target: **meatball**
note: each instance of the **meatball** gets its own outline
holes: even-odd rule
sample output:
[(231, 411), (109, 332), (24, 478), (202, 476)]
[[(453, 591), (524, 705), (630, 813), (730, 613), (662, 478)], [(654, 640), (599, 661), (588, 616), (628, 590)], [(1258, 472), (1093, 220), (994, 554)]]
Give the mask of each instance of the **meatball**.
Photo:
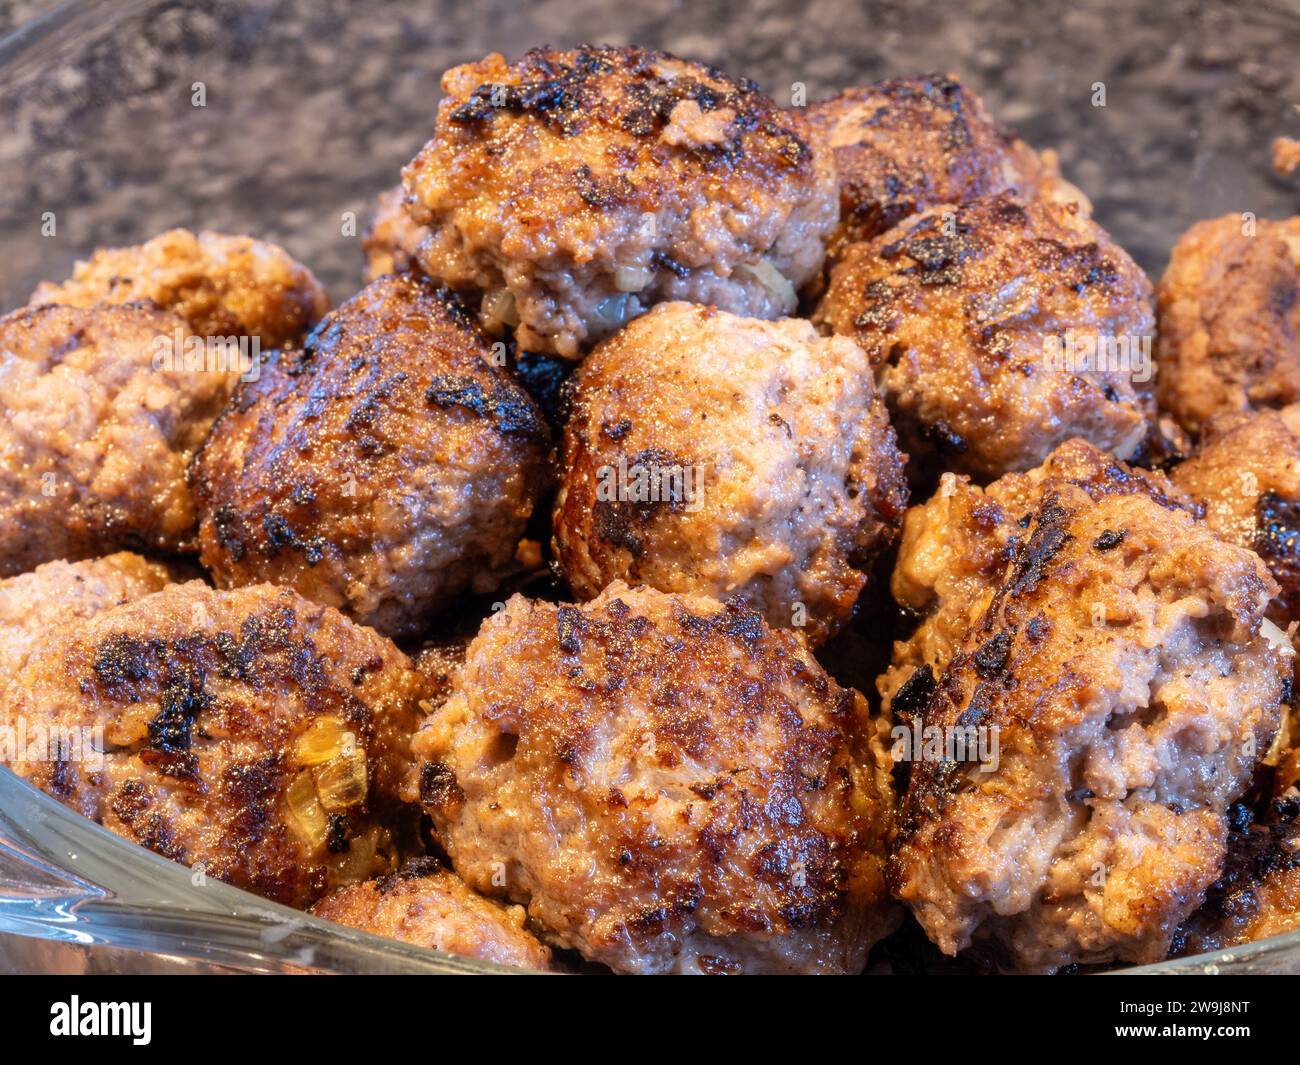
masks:
[(793, 313), (796, 289), (817, 276), (839, 215), (833, 156), (798, 113), (783, 112), (749, 80), (734, 81), (715, 69), (642, 48), (582, 48), (570, 51), (535, 49), (513, 64), (498, 55), (447, 72), (433, 138), (402, 174), (412, 220), (432, 230), (417, 252), (418, 264), (431, 276), (480, 299), (482, 320), (496, 331), (511, 325), (521, 349), (573, 358), (655, 303), (681, 299), (765, 319)]
[(924, 664), (892, 696), (897, 756), (907, 762), (907, 787), (888, 873), (890, 886), (944, 953), (953, 954), (978, 940), (998, 948), (1011, 968), (1043, 972), (1074, 963), (1152, 962), (1165, 956), (1176, 929), (1200, 903), (1225, 861), (1228, 807), (1243, 793), (1277, 729), (1292, 652), (1263, 616), (1276, 586), (1254, 553), (1223, 542), (1181, 502), (1166, 495), (1157, 475), (1142, 476), (1080, 441), (1039, 479), (1037, 498), (1021, 522), (990, 596), (938, 675)]
[(371, 281), (390, 273), (406, 272), (413, 267), (418, 246), (428, 231), (414, 222), (406, 210), (404, 189), (399, 185), (380, 194), (368, 229), (362, 240), (362, 248), (367, 257), (366, 280)]
[(1204, 906), (1183, 926), (1170, 953), (1186, 956), (1219, 950), (1300, 929), (1300, 805), (1294, 798), (1279, 804), (1282, 816), (1275, 823), (1252, 825), (1248, 809), (1235, 809), (1241, 823), (1233, 832), (1223, 873), (1209, 891)]
[(1282, 409), (1220, 415), (1206, 424), (1197, 453), (1174, 469), (1171, 477), (1182, 489), (1204, 505), (1206, 521), (1224, 541), (1252, 549), (1263, 558), (1281, 589), (1280, 608), (1273, 618), (1283, 626), (1300, 616), (1300, 403)]
[(702, 597), (672, 595), (615, 582), (598, 599), (578, 607), (514, 598), (484, 623), (446, 703), (428, 718), (413, 743), (420, 769), (405, 794), (422, 801), (455, 867), (472, 888), (523, 903), (553, 941), (622, 972), (857, 972), (872, 943), (892, 929), (897, 915), (883, 889), (881, 866), (891, 796), (885, 753), (859, 694), (835, 686), (790, 632), (768, 629), (756, 613)]
[(1061, 179), (1054, 152), (1038, 153), (990, 116), (981, 99), (951, 75), (932, 74), (884, 81), (848, 90), (807, 107), (808, 122), (823, 134), (833, 150), (839, 177), (842, 221), (836, 244), (876, 237), (910, 215), (938, 205), (958, 203), (1011, 190), (1028, 200), (1040, 195), (1077, 205), (1088, 214), (1092, 206), (1079, 190)]
[(48, 305), (20, 309), (0, 319), (0, 465), (0, 576), (19, 575), (48, 560), (88, 558), (128, 546), (178, 552), (192, 549), (197, 517), (186, 479), (187, 466), (237, 382), (237, 373), (190, 368), (181, 361), (170, 362), (177, 339), (187, 335), (184, 320), (149, 303), (82, 308)]
[(181, 315), (195, 334), (206, 337), (256, 336), (265, 349), (295, 343), (328, 310), (329, 301), (324, 289), (309, 270), (276, 245), (248, 237), (173, 229), (137, 246), (97, 249), (87, 261), (77, 262), (72, 278), (60, 284), (44, 282), (32, 294), (30, 304), (56, 304), (88, 308), (100, 303), (123, 303), (147, 300)]
[(49, 632), (65, 625), (90, 618), (107, 609), (136, 600), (162, 589), (173, 580), (168, 568), (128, 552), (121, 552), (104, 557), (76, 562), (53, 561), (40, 566), (32, 572), (0, 581), (0, 685), (6, 683), (25, 663), (34, 646), (44, 640)]
[(377, 935), (432, 949), (498, 964), (533, 969), (547, 969), (551, 952), (524, 928), (525, 912), (521, 906), (503, 907), (472, 892), (456, 874), (441, 868), (436, 860), (426, 858), (411, 860), (396, 873), (340, 888), (311, 907), (314, 915)]
[(390, 641), (286, 590), (264, 585), (220, 592), (194, 580), (50, 630), (0, 698), (0, 725), (32, 735), (39, 729), (61, 738), (58, 747), (10, 762), (13, 770), (70, 807), (128, 839), (219, 879), (290, 905), (306, 906), (335, 886), (388, 871), (392, 855), (381, 815), (396, 804), (395, 788), (410, 771), (410, 738), (419, 720), (425, 683)]
[(874, 557), (893, 540), (906, 502), (902, 458), (862, 349), (846, 337), (820, 338), (808, 322), (790, 319), (769, 323), (690, 304), (659, 305), (600, 345), (579, 368), (564, 439), (564, 470), (555, 508), (554, 547), (563, 570), (577, 596), (590, 599), (616, 578), (665, 590), (745, 600), (775, 626), (803, 626), (813, 642), (825, 640), (850, 617)]
[(1215, 414), (1261, 408), (1276, 408), (1300, 401), (1300, 216), (1278, 222), (1259, 220), (1246, 224), (1238, 214), (1194, 224), (1176, 244), (1158, 288), (1159, 333), (1157, 394), (1161, 407), (1170, 411), (1191, 434)]
[(1039, 199), (1025, 204), (1006, 193), (958, 205), (934, 207), (872, 240), (851, 245), (831, 271), (829, 287), (813, 318), (822, 328), (858, 339), (876, 369), (905, 450), (983, 480), (1036, 466), (1058, 445), (1077, 435), (1123, 458), (1133, 457), (1150, 431), (1151, 286), (1138, 266), (1077, 208)]
[(310, 336), (302, 352), (278, 352), (257, 380), (242, 385), (194, 464), (193, 481), (200, 510), (200, 558), (222, 587), (269, 580), (284, 585), (393, 636), (416, 633), (426, 617), (464, 591), (490, 592), (513, 567), (516, 548), (549, 475), (547, 431), (539, 409), (505, 371), (494, 365), (486, 339), (456, 302), (417, 275), (381, 277), (329, 315)]
[(895, 643), (892, 665), (876, 683), (887, 708), (896, 691), (923, 665), (934, 675), (940, 674), (953, 656), (955, 646), (976, 624), (988, 606), (1037, 504), (1049, 482), (1093, 479), (1109, 463), (1117, 477), (1129, 479), (1144, 492), (1194, 512), (1195, 504), (1161, 473), (1128, 468), (1110, 461), (1085, 441), (1072, 441), (1055, 450), (1040, 467), (1022, 473), (1008, 474), (982, 489), (963, 476), (945, 473), (933, 498), (907, 511), (890, 582), (893, 599), (917, 624), (908, 638)]

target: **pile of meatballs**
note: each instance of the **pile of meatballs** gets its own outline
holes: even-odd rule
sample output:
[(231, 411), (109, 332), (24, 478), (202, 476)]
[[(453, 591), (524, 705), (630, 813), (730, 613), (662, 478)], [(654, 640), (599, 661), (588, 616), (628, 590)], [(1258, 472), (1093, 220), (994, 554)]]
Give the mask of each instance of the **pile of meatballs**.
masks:
[[(785, 110), (749, 81), (648, 49), (584, 47), (487, 58), (446, 72), (433, 136), (382, 197), (364, 241), (365, 287), (334, 309), (311, 271), (280, 248), (249, 237), (172, 230), (138, 246), (99, 250), (0, 322), (0, 726), (12, 735), (87, 735), (83, 757), (8, 747), (10, 769), (112, 832), (215, 878), (341, 924), (506, 966), (629, 973), (1049, 972), (1153, 962), (1300, 928), (1300, 760), (1289, 719), (1300, 596), (1300, 221), (1233, 216), (1198, 223), (1177, 244), (1158, 288), (1093, 219), (1090, 201), (951, 76), (889, 80)], [(997, 757), (925, 742), (957, 731), (993, 739)], [(1060, 351), (1152, 351), (1152, 362), (1050, 359)], [(214, 360), (214, 340), (257, 341), (253, 363)]]

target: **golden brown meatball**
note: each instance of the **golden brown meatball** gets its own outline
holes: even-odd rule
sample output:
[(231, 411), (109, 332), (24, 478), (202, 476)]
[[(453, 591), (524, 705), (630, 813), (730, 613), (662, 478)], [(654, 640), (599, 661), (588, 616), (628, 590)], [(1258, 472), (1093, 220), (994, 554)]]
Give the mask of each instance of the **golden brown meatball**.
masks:
[(882, 888), (881, 865), (891, 793), (879, 742), (860, 694), (836, 687), (791, 633), (768, 629), (757, 614), (702, 597), (672, 595), (616, 582), (590, 604), (561, 606), (514, 597), (484, 624), (454, 682), (453, 696), (425, 722), (413, 745), (421, 767), (406, 796), (421, 799), (457, 870), (472, 888), (523, 903), (553, 941), (622, 972), (859, 972), (872, 943), (893, 928), (895, 914)]
[(0, 577), (20, 574), (48, 560), (86, 558), (125, 547), (145, 547), (165, 551), (192, 550), (197, 516), (186, 479), (187, 466), (237, 382), (238, 373), (188, 368), (173, 358), (176, 338), (188, 336), (184, 321), (174, 314), (145, 303), (83, 308), (48, 305), (20, 309), (0, 319), (0, 521)]
[(388, 640), (286, 590), (262, 585), (222, 593), (194, 580), (53, 629), (5, 690), (0, 705), (0, 725), (32, 737), (40, 729), (69, 741), (33, 756), (30, 747), (9, 767), (75, 810), (135, 842), (217, 878), (291, 905), (306, 906), (334, 886), (385, 872), (393, 856), (378, 815), (394, 803), (395, 787), (410, 771), (409, 739), (418, 722), (425, 685), (408, 661)]
[(579, 598), (593, 598), (614, 578), (674, 591), (745, 600), (775, 626), (805, 627), (810, 640), (820, 643), (849, 619), (874, 557), (893, 540), (907, 498), (901, 457), (863, 352), (847, 338), (820, 338), (807, 322), (791, 319), (768, 323), (689, 304), (660, 305), (600, 345), (579, 369), (565, 434), (563, 479), (555, 508), (555, 551), (565, 574)]
[(1077, 203), (1086, 214), (1092, 207), (1080, 191), (1061, 179), (1054, 152), (1039, 154), (990, 116), (981, 99), (951, 75), (932, 74), (884, 81), (844, 91), (830, 99), (808, 105), (809, 124), (824, 134), (835, 155), (841, 195), (841, 227), (835, 243), (867, 239), (885, 232), (906, 217), (932, 207), (1013, 191), (1026, 200), (1040, 195)]
[(1161, 407), (1171, 412), (1189, 432), (1196, 433), (1213, 415), (1262, 408), (1276, 408), (1300, 401), (1300, 216), (1281, 221), (1251, 220), (1252, 233), (1239, 214), (1194, 224), (1178, 241), (1158, 289), (1159, 332), (1157, 394)]
[(418, 246), (429, 231), (413, 222), (405, 206), (405, 190), (399, 185), (379, 195), (368, 229), (362, 239), (362, 248), (367, 257), (365, 281), (372, 281), (386, 274), (406, 272), (413, 267)]
[(1253, 550), (1263, 558), (1281, 589), (1280, 610), (1274, 617), (1283, 628), (1291, 620), (1300, 619), (1300, 403), (1276, 410), (1221, 415), (1206, 424), (1198, 451), (1171, 473), (1176, 484), (1204, 505), (1206, 522), (1226, 541)]
[(100, 558), (75, 562), (54, 561), (41, 565), (31, 572), (0, 581), (0, 685), (6, 683), (25, 663), (32, 649), (43, 641), (48, 633), (69, 623), (90, 618), (102, 611), (137, 599), (160, 590), (174, 580), (168, 568), (128, 552), (120, 552)]
[(458, 304), (416, 275), (389, 275), (372, 283), (326, 318), (308, 340), (304, 352), (280, 352), (257, 380), (242, 386), (194, 464), (193, 479), (201, 513), (201, 559), (223, 587), (268, 580), (291, 587), (389, 635), (415, 633), (427, 616), (467, 590), (490, 593), (513, 567), (516, 548), (548, 476), (548, 438), (541, 412), (505, 370), (494, 367), (488, 342)]
[(519, 906), (502, 906), (473, 893), (455, 873), (441, 868), (437, 860), (425, 858), (409, 861), (398, 872), (338, 889), (311, 907), (314, 915), (377, 935), (435, 950), (503, 965), (542, 970), (549, 967), (550, 951), (525, 929), (525, 910)]
[(89, 260), (77, 264), (71, 279), (61, 284), (43, 283), (34, 291), (30, 304), (54, 303), (87, 308), (99, 303), (123, 303), (147, 299), (182, 316), (194, 333), (203, 337), (256, 336), (265, 349), (296, 343), (329, 307), (327, 295), (312, 273), (276, 245), (246, 237), (204, 231), (196, 235), (185, 229), (171, 229), (138, 246), (97, 249)]
[(765, 319), (793, 313), (796, 289), (818, 275), (838, 211), (833, 158), (798, 114), (783, 112), (750, 81), (734, 81), (715, 69), (642, 48), (582, 48), (571, 51), (533, 50), (513, 64), (496, 55), (446, 72), (434, 136), (403, 174), (412, 221), (432, 231), (418, 251), (419, 265), (432, 277), (481, 300), (481, 319), (495, 331), (513, 325), (520, 349), (577, 358), (582, 351), (655, 303), (681, 299)]
[[(908, 783), (889, 871), (890, 885), (944, 952), (952, 954), (979, 940), (996, 944), (1013, 968), (1042, 972), (1073, 963), (1156, 961), (1219, 874), (1225, 855), (1228, 806), (1241, 795), (1276, 732), (1293, 652), (1263, 616), (1276, 587), (1254, 553), (1224, 543), (1183, 504), (1167, 496), (1158, 475), (1141, 475), (1078, 440), (1040, 480), (1036, 498), (1009, 541), (1005, 566), (939, 673), (924, 664), (893, 694), (891, 710), (903, 731), (895, 754), (907, 760)], [(1001, 521), (996, 504), (982, 516), (988, 526)]]
[(964, 476), (945, 474), (931, 499), (905, 512), (902, 536), (889, 583), (894, 600), (919, 622), (908, 639), (895, 642), (892, 666), (879, 678), (877, 686), (887, 708), (896, 691), (919, 667), (928, 665), (936, 677), (948, 665), (956, 646), (988, 608), (996, 587), (1024, 536), (1024, 529), (1050, 481), (1092, 481), (1100, 468), (1111, 468), (1114, 478), (1131, 480), (1133, 488), (1193, 511), (1196, 505), (1162, 474), (1112, 463), (1107, 467), (1098, 450), (1082, 441), (1072, 441), (1052, 452), (1041, 466), (1022, 473), (1008, 474), (981, 489)]
[(1293, 796), (1279, 804), (1282, 816), (1272, 824), (1251, 824), (1249, 811), (1242, 807), (1233, 808), (1238, 821), (1229, 842), (1227, 860), (1221, 876), (1208, 892), (1205, 903), (1180, 931), (1171, 950), (1172, 955), (1186, 956), (1220, 951), (1232, 946), (1300, 930), (1300, 802)]
[(1023, 203), (1006, 193), (960, 205), (934, 207), (872, 240), (849, 246), (831, 272), (829, 287), (813, 318), (822, 328), (858, 339), (876, 369), (904, 449), (983, 480), (1036, 466), (1058, 445), (1077, 435), (1123, 458), (1134, 456), (1149, 432), (1152, 316), (1149, 283), (1137, 265), (1076, 207), (1040, 200)]

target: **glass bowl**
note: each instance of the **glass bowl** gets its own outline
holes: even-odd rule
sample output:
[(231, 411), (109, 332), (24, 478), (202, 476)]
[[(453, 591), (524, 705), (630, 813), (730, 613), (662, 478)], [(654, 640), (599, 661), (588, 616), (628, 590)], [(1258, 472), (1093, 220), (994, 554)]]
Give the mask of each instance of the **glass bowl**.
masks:
[[(1065, 10), (1020, 0), (744, 2), (646, 0), (632, 6), (617, 0), (316, 2), (87, 0), (59, 5), (18, 0), (0, 15), (0, 296), (5, 309), (24, 303), (38, 281), (65, 277), (76, 259), (98, 245), (136, 243), (174, 225), (250, 234), (279, 242), (314, 269), (338, 301), (360, 286), (362, 259), (357, 240), (374, 200), (430, 134), (442, 70), (497, 50), (512, 56), (538, 44), (635, 43), (658, 47), (758, 80), (780, 104), (892, 75), (942, 69), (957, 73), (1033, 145), (1058, 149), (1064, 173), (1094, 200), (1098, 221), (1155, 277), (1177, 236), (1193, 222), (1233, 211), (1280, 218), (1297, 212), (1297, 185), (1270, 170), (1270, 143), (1278, 135), (1300, 136), (1300, 1), (1261, 0), (1247, 7), (1218, 0), (1103, 0)], [(492, 972), (492, 967), (369, 936), (272, 904), (218, 882), (195, 883), (191, 872), (111, 835), (0, 769), (0, 972)], [(1177, 973), (1300, 971), (1300, 932), (1214, 954), (1128, 971)]]

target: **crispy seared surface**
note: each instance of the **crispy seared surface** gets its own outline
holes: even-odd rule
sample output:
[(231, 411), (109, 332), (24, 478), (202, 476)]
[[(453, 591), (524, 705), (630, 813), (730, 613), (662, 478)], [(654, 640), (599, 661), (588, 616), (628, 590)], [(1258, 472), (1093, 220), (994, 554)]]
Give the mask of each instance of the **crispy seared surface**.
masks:
[(49, 560), (86, 558), (128, 546), (170, 551), (192, 550), (196, 515), (184, 471), (238, 380), (238, 373), (189, 369), (177, 363), (155, 362), (162, 344), (174, 355), (176, 337), (189, 336), (184, 320), (147, 302), (89, 308), (49, 305), (19, 309), (0, 319), (0, 576), (19, 574)]
[(888, 80), (842, 91), (832, 98), (808, 105), (809, 124), (823, 132), (834, 153), (840, 186), (842, 223), (835, 243), (874, 238), (906, 217), (937, 205), (960, 203), (1010, 190), (1027, 200), (1039, 195), (1077, 202), (1086, 213), (1092, 208), (1083, 194), (1060, 178), (1054, 153), (1039, 154), (991, 117), (979, 97), (951, 75), (933, 74)]
[(1300, 400), (1300, 216), (1281, 221), (1255, 220), (1253, 234), (1245, 233), (1243, 216), (1235, 214), (1194, 224), (1177, 242), (1158, 288), (1159, 329), (1157, 394), (1161, 406), (1174, 414), (1189, 432), (1196, 433), (1213, 415), (1257, 408), (1278, 408)]
[(876, 369), (904, 448), (912, 455), (928, 456), (940, 469), (967, 472), (984, 480), (1038, 465), (1058, 444), (1078, 435), (1124, 458), (1136, 452), (1147, 434), (1148, 403), (1134, 377), (1121, 368), (1053, 365), (1044, 349), (1047, 338), (1148, 337), (1153, 332), (1149, 282), (1128, 256), (1076, 207), (1040, 200), (1025, 204), (1006, 193), (960, 205), (934, 207), (871, 241), (849, 245), (831, 271), (829, 288), (813, 317), (822, 328), (858, 339)]
[(329, 309), (328, 297), (311, 272), (276, 245), (242, 236), (172, 229), (138, 246), (97, 249), (89, 259), (77, 264), (71, 279), (61, 284), (43, 283), (32, 293), (31, 304), (56, 303), (86, 308), (102, 302), (123, 303), (146, 299), (178, 314), (198, 336), (258, 336), (263, 349), (298, 343), (307, 330)]
[(1047, 970), (1077, 962), (1150, 962), (1164, 956), (1176, 927), (1193, 911), (1218, 875), (1225, 853), (1227, 806), (1241, 794), (1279, 725), (1281, 695), (1291, 668), (1291, 652), (1260, 631), (1274, 585), (1257, 555), (1224, 543), (1180, 501), (1169, 497), (1159, 476), (1138, 474), (1085, 444), (1076, 441), (1036, 485), (1037, 497), (1007, 548), (1007, 563), (980, 608), (966, 607), (973, 624), (954, 644), (940, 672), (923, 665), (892, 697), (895, 720), (928, 728), (997, 728), (999, 752), (991, 764), (932, 758), (911, 762), (889, 882), (941, 948), (952, 954), (979, 938), (994, 941), (1016, 969)]
[(217, 878), (291, 905), (307, 906), (331, 887), (384, 872), (392, 856), (377, 815), (394, 802), (395, 786), (409, 771), (409, 743), (426, 689), (422, 679), (390, 641), (286, 590), (260, 585), (222, 593), (195, 580), (52, 629), (5, 690), (0, 706), (0, 723), (35, 738), (37, 729), (72, 731), (103, 752), (101, 761), (74, 747), (11, 763), (11, 768), (72, 808), (132, 841)]
[(336, 890), (312, 907), (314, 915), (345, 925), (426, 948), (500, 964), (538, 970), (547, 969), (551, 952), (524, 928), (526, 915), (522, 906), (503, 906), (473, 893), (455, 873), (440, 867), (434, 859), (416, 859), (403, 866), (398, 872)]
[(160, 590), (173, 580), (168, 568), (128, 552), (119, 552), (105, 557), (77, 562), (53, 561), (37, 567), (34, 571), (0, 581), (0, 687), (25, 664), (32, 647), (38, 647), (50, 631)]
[(485, 623), (456, 679), (452, 697), (429, 718), (413, 744), (420, 767), (406, 794), (421, 799), (458, 871), (471, 887), (523, 903), (552, 940), (621, 971), (843, 972), (860, 970), (870, 945), (895, 923), (880, 875), (891, 793), (877, 740), (860, 695), (835, 686), (791, 633), (768, 629), (756, 614), (700, 597), (677, 596), (617, 583), (583, 606), (561, 606), (514, 597)]
[(368, 229), (362, 239), (362, 248), (367, 258), (365, 279), (370, 282), (386, 274), (404, 272), (413, 268), (417, 248), (428, 231), (413, 221), (405, 206), (405, 191), (400, 184), (379, 195)]
[(1176, 467), (1171, 475), (1177, 485), (1204, 505), (1207, 523), (1226, 541), (1254, 550), (1267, 563), (1282, 592), (1275, 618), (1282, 627), (1300, 615), (1300, 403), (1276, 410), (1221, 415), (1206, 425), (1200, 448), (1189, 460)]
[(373, 282), (323, 321), (300, 352), (280, 352), (257, 380), (241, 387), (195, 463), (193, 479), (201, 513), (201, 559), (221, 585), (230, 586), (267, 580), (290, 586), (387, 634), (416, 633), (426, 617), (463, 591), (490, 592), (514, 564), (515, 549), (549, 476), (547, 431), (540, 410), (504, 369), (492, 365), (488, 342), (456, 302), (416, 275), (392, 275)]
[[(848, 338), (820, 338), (807, 322), (790, 319), (769, 323), (681, 303), (659, 306), (598, 347), (579, 369), (564, 441), (564, 469), (553, 522), (556, 554), (576, 595), (591, 599), (614, 578), (671, 591), (740, 598), (759, 610), (772, 626), (803, 628), (813, 642), (822, 642), (849, 618), (875, 556), (894, 539), (906, 500), (902, 459), (863, 352)], [(638, 471), (649, 477), (649, 499), (637, 486)], [(655, 480), (680, 470), (679, 482)]]
[(1237, 821), (1229, 840), (1228, 853), (1222, 874), (1208, 892), (1204, 906), (1181, 928), (1170, 953), (1187, 956), (1226, 949), (1231, 946), (1300, 930), (1300, 826), (1297, 822), (1300, 805), (1293, 792), (1290, 798), (1275, 804), (1276, 819), (1264, 824), (1253, 824), (1248, 810), (1239, 806), (1232, 811)]
[(497, 55), (446, 72), (434, 137), (403, 172), (412, 220), (432, 231), (418, 252), (419, 265), (431, 276), (474, 296), (485, 295), (482, 318), (495, 329), (518, 322), (515, 336), (521, 349), (573, 357), (658, 301), (687, 300), (757, 317), (773, 318), (793, 312), (794, 290), (817, 275), (839, 212), (833, 159), (800, 114), (780, 111), (752, 82), (732, 80), (717, 70), (643, 48), (583, 48), (571, 51), (534, 49), (512, 64)]

